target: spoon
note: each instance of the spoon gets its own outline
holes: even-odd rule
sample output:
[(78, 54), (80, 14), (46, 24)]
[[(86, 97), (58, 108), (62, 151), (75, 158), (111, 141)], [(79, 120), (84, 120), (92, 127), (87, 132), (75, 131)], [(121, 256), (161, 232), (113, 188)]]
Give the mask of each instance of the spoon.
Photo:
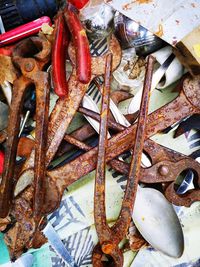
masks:
[(146, 241), (154, 248), (171, 257), (178, 258), (182, 255), (184, 247), (184, 241), (183, 234), (180, 222), (174, 209), (171, 203), (169, 203), (162, 193), (152, 188), (143, 188), (139, 185), (138, 188), (132, 218), (137, 228)]

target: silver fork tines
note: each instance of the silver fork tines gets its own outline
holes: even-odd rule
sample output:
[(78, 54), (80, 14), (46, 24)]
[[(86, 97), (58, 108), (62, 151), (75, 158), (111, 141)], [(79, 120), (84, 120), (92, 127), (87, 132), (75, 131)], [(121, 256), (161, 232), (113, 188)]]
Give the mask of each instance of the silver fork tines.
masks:
[[(117, 122), (122, 125), (126, 127), (129, 127), (131, 125), (128, 121), (115, 104), (112, 100), (111, 98), (110, 100), (110, 109), (114, 118), (115, 118), (116, 122)], [(88, 95), (95, 101), (97, 105), (99, 105), (101, 98), (101, 93), (100, 91), (94, 82), (92, 82), (87, 92)], [(96, 82), (98, 82), (101, 87), (103, 83), (103, 77), (98, 77), (97, 79), (96, 77)]]

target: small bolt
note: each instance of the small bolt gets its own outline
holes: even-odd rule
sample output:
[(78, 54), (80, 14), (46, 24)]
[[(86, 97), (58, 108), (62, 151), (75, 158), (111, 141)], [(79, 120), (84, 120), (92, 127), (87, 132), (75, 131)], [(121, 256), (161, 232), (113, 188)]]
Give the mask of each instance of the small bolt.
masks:
[(164, 176), (168, 175), (169, 171), (169, 168), (165, 165), (161, 165), (158, 170), (159, 173), (163, 176)]
[(25, 70), (25, 71), (30, 72), (34, 69), (35, 65), (36, 64), (32, 61), (27, 61), (29, 62), (26, 62), (24, 66)]

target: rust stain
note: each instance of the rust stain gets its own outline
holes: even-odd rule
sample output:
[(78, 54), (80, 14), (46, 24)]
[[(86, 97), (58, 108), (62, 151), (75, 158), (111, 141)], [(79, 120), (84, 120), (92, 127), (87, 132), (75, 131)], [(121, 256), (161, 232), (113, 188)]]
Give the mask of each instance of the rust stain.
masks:
[(136, 3), (143, 4), (147, 4), (153, 1), (154, 0), (135, 0)]
[(133, 0), (129, 3), (127, 3), (122, 6), (122, 9), (125, 10), (130, 10), (131, 9), (133, 4), (135, 4), (135, 3), (140, 5), (141, 4), (148, 4), (152, 2), (154, 0)]
[[(13, 85), (12, 106), (9, 117), (9, 121), (7, 130), (8, 136), (6, 144), (7, 148), (4, 166), (4, 171), (2, 176), (0, 206), (0, 217), (5, 218), (8, 214), (12, 203), (13, 197), (14, 182), (16, 170), (15, 160), (17, 152), (18, 140), (18, 135), (20, 126), (21, 112), (21, 107), (24, 101), (24, 96), (31, 84), (35, 84), (36, 96), (36, 140), (37, 140), (35, 148), (36, 151), (35, 156), (35, 175), (34, 184), (35, 188), (34, 199), (34, 206), (36, 211), (38, 216), (40, 212), (38, 207), (42, 205), (44, 195), (42, 190), (45, 173), (46, 141), (47, 137), (49, 105), (49, 96), (50, 90), (48, 74), (42, 71), (43, 67), (50, 61), (51, 46), (48, 40), (43, 37), (34, 37), (28, 38), (18, 43), (13, 50), (12, 62), (20, 68), (22, 74), (19, 78), (15, 80)], [(26, 51), (31, 51), (32, 44), (40, 44), (41, 50), (37, 55), (40, 55), (40, 60), (27, 58), (25, 57)], [(29, 60), (35, 67), (32, 69), (26, 69), (26, 65)]]
[(158, 30), (159, 31), (155, 32), (155, 35), (159, 36), (157, 37), (162, 37), (164, 33), (163, 31), (163, 27), (162, 24), (159, 24)]
[(126, 10), (130, 10), (131, 8), (131, 3), (127, 4), (124, 4), (122, 7), (122, 9), (126, 11)]
[(158, 114), (158, 118), (163, 118), (165, 116), (162, 114)]

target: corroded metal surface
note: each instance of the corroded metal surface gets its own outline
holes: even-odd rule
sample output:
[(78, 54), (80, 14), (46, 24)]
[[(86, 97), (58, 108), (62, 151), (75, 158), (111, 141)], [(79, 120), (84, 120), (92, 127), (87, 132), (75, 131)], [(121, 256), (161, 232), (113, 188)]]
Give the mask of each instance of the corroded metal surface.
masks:
[[(95, 180), (94, 203), (94, 213), (95, 225), (98, 237), (100, 243), (101, 249), (108, 250), (109, 245), (111, 250), (112, 243), (111, 245), (112, 232), (110, 228), (107, 223), (106, 217), (105, 200), (105, 166), (106, 168), (105, 162), (107, 142), (108, 124), (108, 119), (109, 109), (111, 73), (112, 59), (112, 54), (107, 56), (105, 68), (105, 78), (103, 89), (101, 110), (100, 119), (99, 139), (98, 150), (97, 162)], [(95, 254), (95, 250), (93, 253), (93, 266), (101, 266), (101, 259), (99, 263)]]
[[(200, 75), (193, 78), (187, 76), (179, 85), (180, 93), (178, 97), (169, 103), (152, 113), (147, 118), (146, 134), (141, 132), (139, 138), (136, 130), (137, 123), (127, 128), (113, 121), (111, 117), (107, 118), (108, 102), (104, 105), (105, 109), (101, 116), (104, 123), (100, 137), (99, 150), (100, 155), (97, 161), (98, 147), (93, 148), (82, 142), (95, 134), (89, 125), (85, 125), (70, 135), (66, 135), (66, 131), (77, 111), (92, 117), (100, 122), (100, 115), (79, 106), (89, 84), (80, 83), (75, 72), (75, 50), (71, 43), (69, 49), (69, 54), (74, 66), (69, 81), (69, 95), (62, 99), (58, 100), (50, 117), (48, 129), (49, 82), (47, 73), (41, 71), (49, 60), (50, 52), (50, 43), (41, 37), (33, 37), (24, 40), (17, 45), (13, 54), (13, 62), (21, 72), (21, 76), (15, 81), (7, 134), (6, 153), (3, 177), (0, 189), (0, 217), (6, 217), (12, 204), (13, 192), (19, 171), (15, 165), (15, 160), (17, 151), (20, 114), (25, 94), (31, 84), (35, 84), (37, 105), (36, 110), (36, 145), (30, 156), (24, 164), (19, 176), (35, 176), (31, 191), (32, 197), (24, 201), (23, 194), (16, 199), (12, 212), (17, 221), (13, 230), (7, 234), (7, 242), (14, 254), (19, 255), (23, 248), (34, 246), (36, 238), (40, 233), (37, 227), (42, 216), (54, 210), (58, 207), (65, 188), (97, 167), (100, 177), (95, 196), (95, 220), (100, 243), (95, 247), (93, 255), (94, 266), (102, 266), (101, 258), (104, 253), (110, 255), (115, 266), (122, 266), (123, 260), (122, 251), (118, 248), (118, 244), (125, 235), (129, 227), (131, 212), (133, 208), (137, 185), (139, 181), (148, 184), (158, 184), (162, 185), (163, 192), (169, 201), (177, 205), (189, 206), (195, 201), (200, 200), (200, 164), (193, 159), (157, 144), (148, 138), (187, 116), (194, 114), (200, 114), (200, 100), (199, 96), (200, 82)], [(119, 218), (112, 228), (108, 227), (105, 214), (104, 184), (104, 172), (105, 162), (118, 171), (129, 176), (127, 187)], [(69, 151), (74, 145), (86, 153), (59, 168), (46, 172), (47, 167), (57, 152), (62, 140), (68, 141), (65, 151)], [(109, 51), (101, 57), (92, 57), (92, 78), (104, 73), (106, 59), (109, 53), (113, 53), (113, 71), (119, 65), (121, 58), (121, 50), (117, 40), (113, 37), (110, 41)], [(175, 188), (175, 182), (178, 175), (187, 168), (195, 172), (195, 188), (182, 195), (177, 194)], [(131, 150), (135, 143), (136, 144), (131, 165), (115, 158), (127, 150)], [(142, 148), (149, 157), (152, 165), (147, 168), (140, 167), (140, 156)], [(109, 128), (119, 133), (106, 141), (107, 123)], [(11, 240), (9, 236), (13, 231), (16, 231), (19, 240)], [(125, 98), (129, 97), (127, 92), (115, 96), (116, 103), (122, 96)], [(27, 209), (22, 210), (23, 203), (27, 204)], [(30, 234), (25, 228), (30, 225)], [(145, 119), (146, 111), (141, 118)], [(137, 118), (136, 113), (132, 119)], [(142, 143), (145, 139), (144, 148)], [(29, 192), (28, 188), (24, 193)]]
[[(109, 103), (107, 99), (109, 94), (105, 95), (106, 90), (104, 90), (103, 95), (101, 115), (100, 133), (98, 151), (98, 158), (96, 170), (94, 204), (94, 209), (95, 225), (99, 240), (100, 248), (98, 244), (93, 253), (93, 265), (98, 267), (103, 266), (102, 259), (102, 255), (105, 254), (111, 256), (114, 266), (123, 266), (123, 255), (118, 246), (120, 242), (125, 236), (129, 226), (133, 209), (134, 201), (136, 194), (139, 177), (141, 161), (141, 157), (143, 149), (143, 145), (145, 136), (145, 132), (148, 110), (150, 92), (153, 69), (153, 65), (154, 59), (149, 56), (147, 70), (145, 77), (144, 90), (142, 98), (141, 107), (137, 128), (136, 133), (135, 144), (133, 150), (133, 156), (131, 162), (126, 188), (119, 217), (112, 228), (109, 227), (106, 221), (105, 200), (105, 162), (107, 139), (106, 140), (107, 132), (108, 111)], [(105, 84), (104, 89), (109, 87), (107, 71), (105, 77)], [(111, 265), (107, 261), (105, 265)]]
[[(21, 112), (25, 95), (26, 92), (30, 85), (34, 84), (36, 92), (36, 139), (35, 170), (35, 177), (34, 182), (35, 193), (34, 204), (37, 216), (40, 212), (39, 207), (44, 200), (44, 194), (41, 188), (45, 189), (43, 183), (45, 176), (46, 145), (48, 122), (49, 98), (49, 81), (47, 73), (43, 72), (42, 69), (49, 60), (50, 59), (51, 47), (50, 43), (44, 38), (36, 37), (31, 37), (19, 42), (16, 46), (13, 52), (13, 62), (20, 70), (22, 74), (14, 83), (13, 94), (10, 113), (9, 116), (8, 133), (8, 137), (6, 145), (6, 150), (3, 176), (1, 185), (0, 204), (0, 217), (6, 217), (9, 211), (13, 196), (14, 187), (16, 182), (14, 178), (15, 170), (15, 162), (17, 150), (20, 119)], [(30, 58), (31, 53), (36, 58)], [(37, 52), (40, 46), (41, 51)]]
[[(52, 202), (50, 196), (46, 195), (46, 205), (45, 210), (50, 211), (54, 210), (58, 206), (63, 192), (66, 187), (81, 177), (85, 175), (95, 169), (97, 160), (96, 159), (97, 151), (97, 147), (92, 149), (71, 162), (61, 167), (54, 170), (48, 172), (48, 183), (54, 185), (54, 192), (56, 192), (57, 197), (60, 196), (59, 200), (55, 198)], [(155, 134), (161, 131), (176, 122), (189, 115), (196, 113), (200, 113), (199, 104), (198, 107), (194, 106), (190, 103), (182, 90), (181, 90), (179, 95), (176, 99), (157, 110), (152, 113), (148, 116), (147, 123), (146, 139)], [(130, 127), (125, 129), (110, 139), (108, 141), (108, 147), (106, 157), (107, 162), (123, 153), (128, 150), (133, 146), (134, 142), (136, 127), (136, 123)], [(179, 85), (183, 89), (183, 85), (186, 86), (184, 82)], [(83, 168), (78, 168), (81, 161)], [(199, 92), (199, 87), (196, 85), (196, 91)], [(191, 82), (193, 81), (193, 78), (190, 78)], [(194, 81), (195, 85), (197, 83)]]
[[(68, 84), (69, 88), (69, 92), (67, 97), (58, 100), (53, 110), (49, 119), (49, 125), (47, 146), (46, 165), (47, 167), (53, 158), (58, 149), (59, 146), (65, 134), (67, 129), (73, 118), (75, 114), (78, 109), (84, 95), (89, 85), (90, 84), (83, 84), (78, 81), (75, 68), (74, 68), (71, 75)], [(110, 41), (109, 49), (107, 53), (101, 57), (92, 57), (92, 79), (96, 75), (100, 75), (104, 73), (104, 68), (106, 56), (109, 51), (114, 51), (113, 58), (113, 71), (117, 68), (120, 63), (121, 57), (121, 49), (119, 44), (117, 40), (113, 37)], [(34, 164), (34, 151), (26, 162), (23, 169), (22, 174), (28, 169), (33, 168)], [(76, 52), (73, 50), (71, 44), (70, 46), (72, 50), (69, 49), (69, 54), (72, 58), (72, 54)], [(115, 51), (119, 52), (117, 55)]]

